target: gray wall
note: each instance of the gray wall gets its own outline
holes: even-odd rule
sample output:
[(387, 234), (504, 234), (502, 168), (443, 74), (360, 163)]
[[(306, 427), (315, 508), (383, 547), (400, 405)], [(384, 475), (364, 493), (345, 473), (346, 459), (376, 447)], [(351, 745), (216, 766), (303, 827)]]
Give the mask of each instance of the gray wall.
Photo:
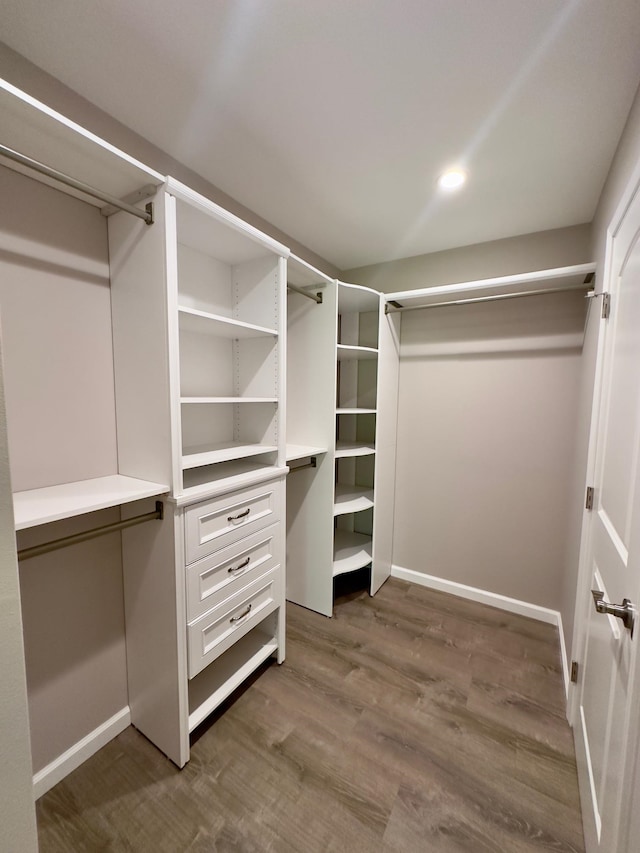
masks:
[[(558, 610), (562, 605), (572, 480), (585, 300), (573, 294), (408, 313), (402, 319), (394, 552), (395, 565)], [(578, 226), (433, 254), (344, 273), (345, 279), (387, 291), (408, 289), (586, 262), (590, 259), (590, 228)]]
[(2, 835), (1, 846), (8, 851), (20, 851), (26, 853), (37, 850), (36, 822), (32, 787), (31, 760), (20, 599), (8, 457), (6, 425), (1, 362), (0, 364), (0, 671), (2, 675), (2, 689), (0, 693), (0, 786), (0, 824)]

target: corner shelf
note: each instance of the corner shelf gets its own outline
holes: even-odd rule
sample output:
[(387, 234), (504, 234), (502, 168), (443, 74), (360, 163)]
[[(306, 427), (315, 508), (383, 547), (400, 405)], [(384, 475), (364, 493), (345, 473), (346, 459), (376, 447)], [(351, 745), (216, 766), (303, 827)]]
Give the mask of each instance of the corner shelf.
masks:
[(147, 498), (169, 493), (169, 486), (121, 475), (111, 475), (103, 477), (14, 493), (13, 499), (16, 530), (20, 530)]
[(375, 454), (375, 447), (372, 443), (364, 442), (338, 441), (336, 442), (335, 459), (359, 456), (363, 456)]
[(337, 361), (356, 360), (370, 360), (377, 359), (378, 355), (378, 349), (370, 347), (337, 344)]
[(350, 572), (368, 565), (372, 560), (372, 537), (351, 531), (336, 530), (334, 540), (333, 577)]
[(334, 516), (360, 512), (374, 507), (374, 489), (355, 485), (337, 483), (335, 489)]

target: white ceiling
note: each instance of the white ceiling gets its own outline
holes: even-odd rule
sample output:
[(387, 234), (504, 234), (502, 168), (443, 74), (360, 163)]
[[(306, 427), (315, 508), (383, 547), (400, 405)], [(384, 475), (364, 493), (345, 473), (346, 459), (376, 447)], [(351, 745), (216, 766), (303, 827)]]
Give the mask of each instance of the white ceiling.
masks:
[[(636, 0), (191, 0), (181, 3), (176, 0), (1, 0), (1, 37), (18, 52), (206, 178), (234, 198), (341, 269), (505, 237), (590, 221), (640, 78), (640, 2)], [(454, 162), (468, 168), (469, 182), (461, 192), (445, 197), (435, 188), (437, 174)]]

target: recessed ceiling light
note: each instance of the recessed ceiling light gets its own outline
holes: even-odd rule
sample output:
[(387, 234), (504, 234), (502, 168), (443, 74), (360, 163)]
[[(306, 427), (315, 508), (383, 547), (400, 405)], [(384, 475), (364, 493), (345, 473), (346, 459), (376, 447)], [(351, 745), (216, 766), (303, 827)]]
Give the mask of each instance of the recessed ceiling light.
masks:
[(467, 176), (463, 170), (459, 169), (450, 169), (441, 175), (438, 180), (438, 184), (441, 189), (448, 190), (452, 190), (457, 189), (465, 183)]

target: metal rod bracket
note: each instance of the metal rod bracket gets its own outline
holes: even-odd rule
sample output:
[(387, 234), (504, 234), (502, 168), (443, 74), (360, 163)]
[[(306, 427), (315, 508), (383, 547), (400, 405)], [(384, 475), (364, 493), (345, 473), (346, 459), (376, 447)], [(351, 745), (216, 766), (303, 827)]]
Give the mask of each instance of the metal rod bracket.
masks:
[(287, 289), (297, 293), (313, 301), (318, 304), (323, 304), (323, 296), (322, 292), (313, 293), (303, 288), (293, 284), (287, 282)]

